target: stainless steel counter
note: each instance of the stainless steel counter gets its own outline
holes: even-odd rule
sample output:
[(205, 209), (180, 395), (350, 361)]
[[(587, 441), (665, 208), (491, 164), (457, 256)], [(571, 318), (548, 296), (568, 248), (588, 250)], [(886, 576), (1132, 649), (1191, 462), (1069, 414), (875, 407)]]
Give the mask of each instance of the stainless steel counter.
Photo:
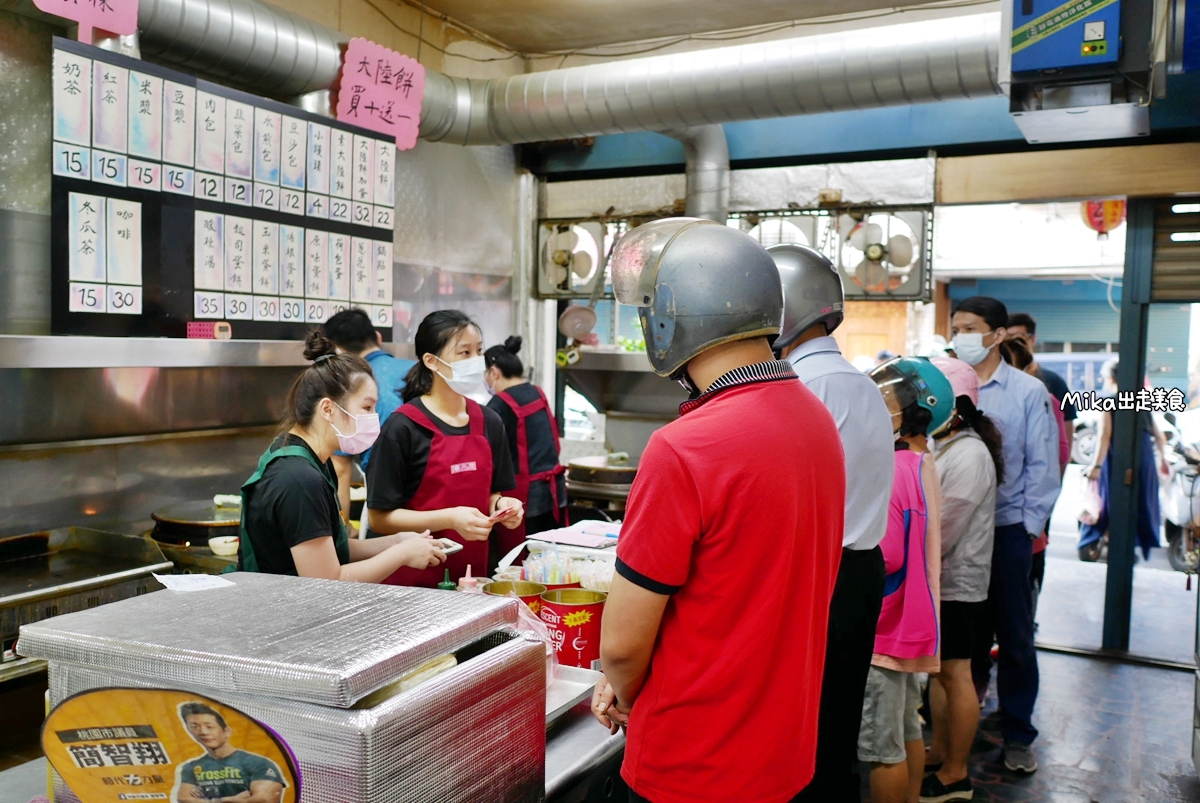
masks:
[(625, 736), (623, 731), (612, 736), (590, 713), (590, 700), (576, 706), (547, 734), (546, 757), (546, 802), (575, 800), (577, 796), (572, 794), (592, 776), (622, 755), (625, 747)]

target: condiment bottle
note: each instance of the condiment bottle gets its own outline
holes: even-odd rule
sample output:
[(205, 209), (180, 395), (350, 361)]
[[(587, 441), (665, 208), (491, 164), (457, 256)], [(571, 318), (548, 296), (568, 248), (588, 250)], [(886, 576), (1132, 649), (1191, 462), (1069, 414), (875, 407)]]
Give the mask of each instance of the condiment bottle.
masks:
[(479, 585), (478, 578), (472, 576), (471, 571), (471, 566), (468, 565), (465, 576), (459, 579), (457, 590), (470, 593), (482, 593)]
[(441, 590), (455, 591), (457, 588), (455, 582), (450, 579), (450, 572), (446, 568), (443, 581), (438, 583), (437, 588)]

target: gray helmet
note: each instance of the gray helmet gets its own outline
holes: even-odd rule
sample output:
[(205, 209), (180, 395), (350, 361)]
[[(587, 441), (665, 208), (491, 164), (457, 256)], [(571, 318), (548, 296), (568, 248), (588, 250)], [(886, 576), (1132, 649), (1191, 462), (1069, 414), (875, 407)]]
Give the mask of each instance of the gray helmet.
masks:
[(796, 244), (778, 244), (767, 249), (777, 265), (783, 286), (784, 304), (782, 330), (774, 345), (777, 350), (789, 346), (807, 329), (817, 323), (824, 323), (828, 332), (832, 332), (843, 321), (844, 289), (836, 268), (826, 256), (813, 248)]
[(679, 378), (683, 367), (700, 352), (725, 342), (778, 335), (782, 316), (783, 298), (778, 272), (769, 254), (756, 240), (735, 229), (711, 221), (692, 218), (672, 218), (649, 222), (628, 232), (617, 245), (611, 258), (613, 291), (620, 303), (637, 306), (652, 367), (658, 375)]

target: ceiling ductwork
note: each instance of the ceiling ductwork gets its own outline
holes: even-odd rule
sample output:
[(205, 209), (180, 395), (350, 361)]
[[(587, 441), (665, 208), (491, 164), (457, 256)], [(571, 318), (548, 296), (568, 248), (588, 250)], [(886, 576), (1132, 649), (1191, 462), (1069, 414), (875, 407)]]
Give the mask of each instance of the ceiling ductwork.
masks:
[[(553, 140), (635, 131), (666, 131), (729, 122), (997, 95), (1002, 91), (997, 81), (1000, 16), (993, 13), (887, 26), (611, 62), (486, 80), (449, 77), (428, 69), (420, 130), (422, 138), (464, 145), (491, 145)], [(139, 13), (143, 54), (278, 96), (298, 95), (330, 87), (337, 76), (345, 36), (310, 20), (256, 0), (140, 0)]]

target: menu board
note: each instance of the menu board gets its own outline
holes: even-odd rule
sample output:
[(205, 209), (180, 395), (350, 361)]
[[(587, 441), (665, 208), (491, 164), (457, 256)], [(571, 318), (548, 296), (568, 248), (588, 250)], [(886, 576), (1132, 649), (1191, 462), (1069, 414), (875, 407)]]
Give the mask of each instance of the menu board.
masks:
[(365, 309), (387, 338), (392, 326), (392, 254), (396, 149), (391, 137), (56, 36), (53, 43), (52, 330), (55, 334), (185, 336), (188, 321), (229, 320), (234, 339), (294, 339), (351, 305)]

